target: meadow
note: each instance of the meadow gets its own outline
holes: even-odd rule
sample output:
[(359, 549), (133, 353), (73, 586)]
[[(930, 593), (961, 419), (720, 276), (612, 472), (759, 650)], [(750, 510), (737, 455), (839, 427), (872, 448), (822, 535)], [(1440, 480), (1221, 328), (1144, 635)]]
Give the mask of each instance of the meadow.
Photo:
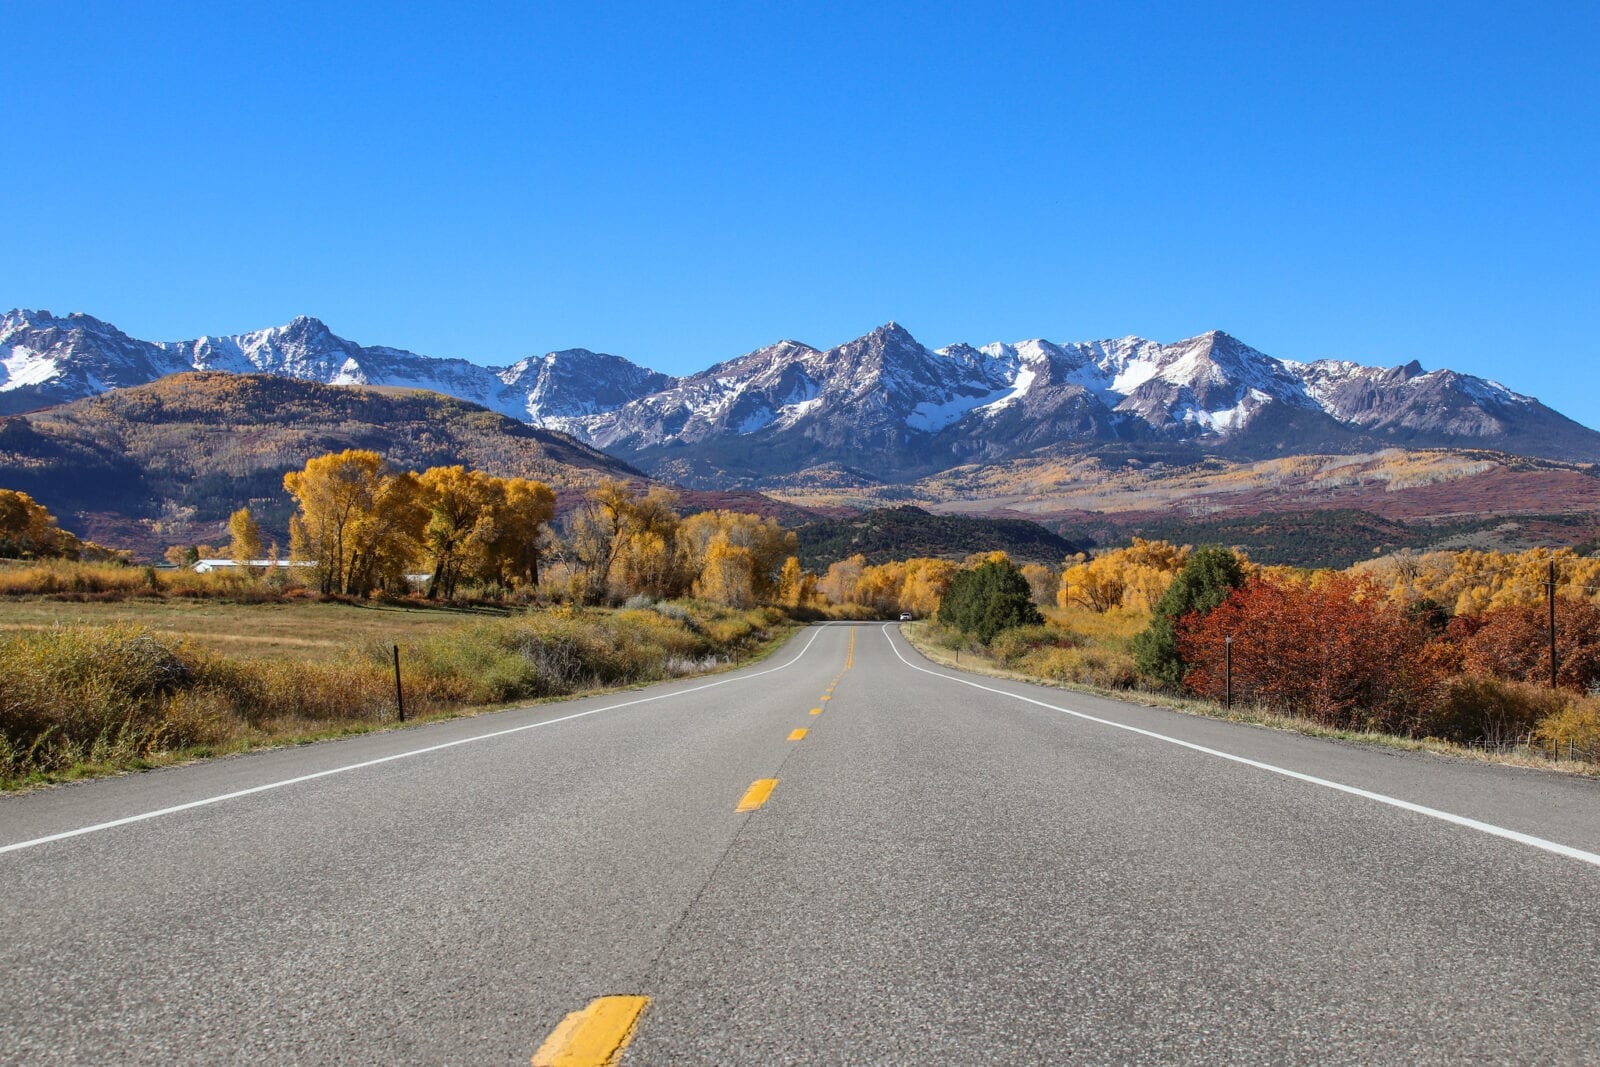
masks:
[(0, 599), (0, 660), (6, 676), (0, 691), (0, 789), (19, 788), (381, 728), (398, 722), (392, 649), (399, 644), (406, 719), (416, 722), (521, 702), (577, 695), (716, 671), (760, 659), (790, 631), (787, 617), (775, 608), (734, 609), (692, 601), (659, 602), (642, 597), (619, 609), (559, 607), (476, 613), (392, 605), (304, 600), (258, 603), (136, 598), (104, 602), (36, 599)]

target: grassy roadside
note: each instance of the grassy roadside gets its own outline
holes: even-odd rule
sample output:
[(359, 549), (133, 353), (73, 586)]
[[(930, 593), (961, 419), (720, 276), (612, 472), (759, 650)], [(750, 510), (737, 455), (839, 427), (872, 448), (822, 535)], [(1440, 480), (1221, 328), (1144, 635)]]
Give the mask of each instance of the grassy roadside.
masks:
[(1264, 708), (1237, 705), (1230, 710), (1215, 702), (1138, 689), (1111, 688), (1061, 681), (1007, 668), (994, 657), (966, 648), (956, 652), (932, 640), (931, 626), (928, 622), (901, 623), (901, 632), (916, 649), (932, 662), (974, 673), (1070, 691), (1083, 692), (1110, 699), (1192, 715), (1309, 736), (1467, 760), (1600, 778), (1600, 764), (1579, 760), (1556, 759), (1530, 752), (1493, 752), (1432, 738), (1417, 739), (1377, 732), (1336, 729)]
[[(0, 790), (9, 791), (399, 726), (396, 720), (391, 645), (349, 642), (337, 656), (247, 657), (228, 655), (193, 639), (164, 636), (143, 625), (121, 623), (0, 631), (0, 666), (9, 682), (0, 693)], [(733, 610), (694, 602), (670, 602), (623, 610), (545, 611), (506, 618), (476, 619), (427, 633), (401, 648), (408, 725), (515, 706), (591, 695), (743, 667), (773, 654), (796, 625), (776, 609)]]
[(137, 597), (113, 600), (65, 600), (52, 596), (0, 597), (0, 634), (10, 631), (35, 631), (81, 626), (143, 626), (164, 642), (190, 642), (218, 653), (246, 659), (288, 659), (326, 662), (335, 660), (353, 645), (389, 643), (409, 646), (482, 618), (507, 618), (510, 613), (503, 609), (472, 609), (402, 602), (347, 602), (306, 599), (254, 602), (208, 598), (169, 598)]

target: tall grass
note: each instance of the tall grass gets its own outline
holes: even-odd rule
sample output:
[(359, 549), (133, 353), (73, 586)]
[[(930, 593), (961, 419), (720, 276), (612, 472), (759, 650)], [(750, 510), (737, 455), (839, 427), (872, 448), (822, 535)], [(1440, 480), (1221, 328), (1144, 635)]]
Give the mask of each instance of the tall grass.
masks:
[[(352, 648), (335, 662), (236, 659), (135, 626), (115, 625), (0, 632), (0, 786), (144, 765), (149, 762), (344, 729), (362, 729), (395, 719), (393, 668), (389, 647)], [(423, 717), (458, 709), (653, 681), (709, 670), (751, 654), (784, 619), (774, 610), (733, 611), (701, 604), (662, 604), (639, 610), (532, 613), (512, 619), (480, 621), (430, 637), (405, 650), (402, 670), (408, 714)]]
[(88, 562), (61, 560), (43, 560), (25, 562), (8, 562), (0, 568), (0, 596), (43, 596), (73, 598), (115, 599), (140, 596), (212, 597), (260, 602), (298, 593), (305, 575), (297, 570), (274, 568), (257, 574), (243, 569), (200, 573), (185, 569), (169, 570), (107, 562)]

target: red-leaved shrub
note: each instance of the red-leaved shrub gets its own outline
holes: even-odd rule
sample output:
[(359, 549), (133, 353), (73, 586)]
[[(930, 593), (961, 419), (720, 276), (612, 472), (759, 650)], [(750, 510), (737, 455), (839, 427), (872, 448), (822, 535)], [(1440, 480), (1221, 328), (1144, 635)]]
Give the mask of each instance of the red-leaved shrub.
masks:
[(1208, 614), (1184, 616), (1176, 627), (1181, 656), (1191, 667), (1184, 684), (1198, 694), (1221, 698), (1225, 683), (1225, 637), (1232, 636), (1232, 674), (1234, 699), (1247, 699), (1330, 726), (1414, 733), (1419, 728), (1438, 677), (1426, 648), (1426, 632), (1418, 622), (1387, 601), (1371, 581), (1337, 573), (1310, 585), (1269, 578), (1255, 578)]

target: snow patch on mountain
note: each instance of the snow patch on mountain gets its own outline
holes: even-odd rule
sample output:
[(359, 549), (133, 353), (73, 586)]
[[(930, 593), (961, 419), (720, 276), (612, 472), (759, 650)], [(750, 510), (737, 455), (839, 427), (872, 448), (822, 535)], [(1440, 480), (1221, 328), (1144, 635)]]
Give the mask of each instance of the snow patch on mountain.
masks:
[(5, 380), (0, 383), (0, 391), (6, 391), (29, 385), (39, 385), (49, 381), (61, 373), (58, 360), (48, 355), (34, 351), (23, 345), (14, 345), (0, 350), (6, 354), (0, 358), (0, 365), (5, 371)]
[(264, 330), (178, 342), (142, 342), (91, 316), (17, 310), (0, 317), (0, 414), (44, 406), (189, 370), (268, 373), (332, 383), (427, 389), (462, 398), (532, 424), (567, 432), (626, 457), (662, 447), (719, 449), (719, 443), (784, 435), (782, 448), (724, 447), (717, 464), (762, 452), (765, 462), (890, 462), (904, 466), (994, 460), (1044, 447), (1112, 440), (1247, 441), (1263, 411), (1289, 416), (1266, 424), (1315, 435), (1317, 424), (1298, 415), (1328, 416), (1347, 431), (1409, 443), (1550, 440), (1587, 450), (1589, 432), (1497, 382), (1411, 363), (1386, 369), (1331, 359), (1305, 363), (1275, 359), (1218, 330), (1166, 344), (1134, 336), (1082, 342), (1035, 340), (927, 349), (895, 322), (825, 351), (787, 339), (678, 379), (612, 355), (570, 348), (494, 368), (347, 341), (310, 316)]

